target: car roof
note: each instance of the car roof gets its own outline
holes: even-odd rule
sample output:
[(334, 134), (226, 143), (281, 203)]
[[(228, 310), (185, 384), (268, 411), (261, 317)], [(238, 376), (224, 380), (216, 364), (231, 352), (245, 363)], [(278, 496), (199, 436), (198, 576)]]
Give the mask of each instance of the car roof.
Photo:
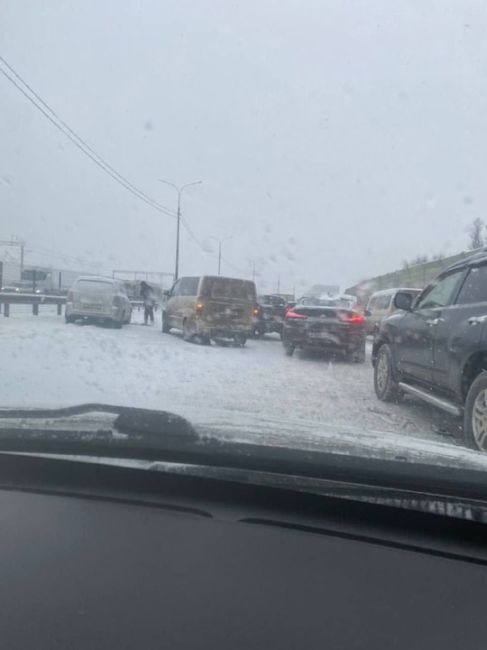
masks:
[(442, 270), (441, 275), (450, 272), (454, 270), (459, 269), (466, 267), (479, 265), (482, 264), (487, 263), (487, 248), (483, 248), (477, 252), (476, 252), (461, 260), (456, 262), (450, 266)]
[(371, 298), (384, 295), (390, 295), (395, 293), (399, 291), (422, 291), (422, 289), (417, 287), (413, 288), (413, 287), (406, 288), (408, 287), (396, 287), (398, 288), (393, 288), (381, 290), (373, 293), (370, 297)]
[(236, 278), (227, 276), (211, 275), (205, 275), (201, 276), (186, 276), (189, 277), (201, 277), (202, 279), (221, 280), (229, 280), (235, 282), (244, 282), (253, 284), (253, 281), (248, 279), (240, 278)]

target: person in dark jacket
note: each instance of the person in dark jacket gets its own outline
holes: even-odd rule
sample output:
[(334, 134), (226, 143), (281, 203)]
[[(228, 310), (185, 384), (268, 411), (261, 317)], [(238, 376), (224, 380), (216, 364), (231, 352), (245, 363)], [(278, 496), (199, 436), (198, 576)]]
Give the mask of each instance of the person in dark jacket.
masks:
[(147, 325), (149, 321), (153, 324), (154, 322), (154, 305), (155, 301), (153, 288), (149, 284), (144, 281), (141, 281), (140, 286), (140, 295), (144, 303), (144, 324)]

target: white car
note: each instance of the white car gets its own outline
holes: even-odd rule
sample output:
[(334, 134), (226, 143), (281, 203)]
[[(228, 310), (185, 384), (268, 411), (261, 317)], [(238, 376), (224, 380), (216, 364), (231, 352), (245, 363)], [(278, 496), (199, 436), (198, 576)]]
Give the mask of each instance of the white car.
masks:
[(120, 329), (123, 324), (130, 323), (132, 310), (132, 306), (122, 283), (111, 278), (92, 276), (82, 276), (77, 279), (69, 292), (66, 300), (65, 317), (66, 323), (71, 323), (78, 319), (94, 320)]

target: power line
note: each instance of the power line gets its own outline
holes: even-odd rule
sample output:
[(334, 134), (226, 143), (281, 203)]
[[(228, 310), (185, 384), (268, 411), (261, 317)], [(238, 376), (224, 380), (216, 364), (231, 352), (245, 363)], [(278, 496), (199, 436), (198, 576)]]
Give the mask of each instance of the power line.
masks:
[(181, 221), (186, 230), (190, 236), (191, 239), (199, 246), (202, 251), (208, 254), (208, 253), (212, 254), (205, 247), (203, 243), (199, 240), (192, 230), (189, 225), (183, 217), (181, 215)]
[[(29, 92), (28, 92), (11, 76), (1, 67), (0, 71), (10, 83), (16, 87), (45, 117), (83, 153), (114, 180), (139, 199), (143, 201), (151, 207), (168, 216), (176, 219), (176, 213), (153, 199), (122, 175), (103, 158), (60, 117), (58, 113), (46, 102), (40, 96), (0, 54), (0, 60)], [(191, 238), (205, 254), (211, 254), (196, 236), (185, 220), (181, 219), (183, 225)], [(231, 268), (237, 272), (245, 275), (246, 273), (227, 260), (222, 257), (223, 261)], [(70, 259), (80, 259), (72, 257)]]
[[(140, 190), (108, 163), (93, 149), (65, 122), (58, 115), (23, 79), (1, 55), (0, 60), (25, 87), (33, 96), (32, 98), (21, 85), (4, 70), (0, 67), (0, 72), (59, 130), (81, 151), (87, 156), (100, 168), (131, 193), (154, 209), (166, 215), (175, 218), (175, 213), (165, 206), (157, 202), (141, 190)], [(35, 101), (34, 96), (41, 105)]]

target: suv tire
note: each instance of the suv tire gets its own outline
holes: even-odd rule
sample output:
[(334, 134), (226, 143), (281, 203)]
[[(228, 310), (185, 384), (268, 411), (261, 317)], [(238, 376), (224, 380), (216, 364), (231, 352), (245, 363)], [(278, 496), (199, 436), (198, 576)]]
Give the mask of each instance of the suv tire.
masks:
[(398, 385), (393, 376), (392, 357), (392, 352), (389, 344), (383, 344), (379, 349), (376, 360), (374, 370), (374, 387), (376, 395), (379, 400), (386, 402), (397, 401), (400, 393)]
[(190, 323), (188, 319), (184, 319), (183, 324), (183, 340), (187, 342), (194, 342), (194, 332), (191, 328)]
[(487, 372), (483, 371), (475, 379), (472, 383), (467, 394), (464, 411), (464, 421), (463, 428), (464, 438), (466, 445), (476, 450), (487, 451)]
[(366, 357), (366, 353), (365, 340), (363, 346), (359, 349), (352, 352), (348, 354), (348, 359), (354, 363), (365, 363)]
[(286, 356), (292, 357), (295, 351), (295, 346), (289, 343), (284, 343), (284, 348)]
[(234, 345), (236, 347), (244, 347), (247, 341), (247, 337), (243, 334), (239, 333), (233, 337)]
[(168, 321), (167, 314), (165, 310), (163, 310), (162, 313), (162, 332), (166, 334), (170, 333), (170, 327)]

